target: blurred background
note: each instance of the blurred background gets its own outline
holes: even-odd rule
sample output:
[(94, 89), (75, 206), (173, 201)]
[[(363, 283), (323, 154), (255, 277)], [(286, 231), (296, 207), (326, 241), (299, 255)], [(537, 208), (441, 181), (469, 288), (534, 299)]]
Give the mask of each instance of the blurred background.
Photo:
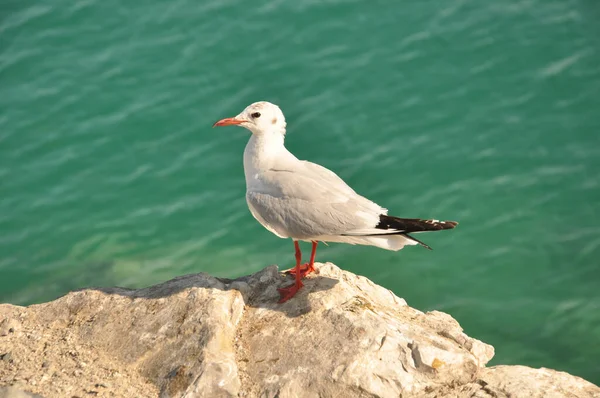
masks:
[(22, 305), (46, 301), (83, 286), (145, 286), (187, 273), (203, 272), (234, 278), (275, 263), (286, 269), (294, 264), (292, 242), (276, 238), (253, 219), (246, 206), (242, 154), (249, 132), (239, 128), (210, 129), (215, 120), (235, 115), (253, 101), (267, 100), (280, 105), (288, 121), (287, 147), (296, 155), (331, 168), (357, 190), (400, 216), (459, 220), (457, 230), (421, 236), (435, 251), (412, 247), (396, 253), (373, 248), (333, 244), (319, 247), (318, 261), (329, 261), (386, 286), (419, 310), (440, 310), (453, 315), (470, 335), (496, 346), (495, 364), (520, 364), (565, 370), (600, 384), (600, 75), (600, 4), (594, 0), (401, 1), (315, 0), (282, 0), (249, 2), (241, 0), (147, 0), (126, 2), (113, 0), (34, 2), (2, 1), (0, 63), (0, 301)]

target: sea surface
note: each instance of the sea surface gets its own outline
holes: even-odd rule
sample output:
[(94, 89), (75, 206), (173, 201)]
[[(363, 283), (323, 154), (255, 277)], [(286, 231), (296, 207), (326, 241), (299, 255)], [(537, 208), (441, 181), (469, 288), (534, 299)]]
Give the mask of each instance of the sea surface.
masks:
[(496, 347), (493, 364), (521, 364), (565, 370), (600, 384), (600, 23), (600, 3), (596, 0), (465, 0), (441, 1), (277, 0), (251, 2), (239, 0), (146, 0), (136, 1), (96, 0), (4, 1), (0, 10), (0, 301), (21, 305), (43, 302), (84, 286), (145, 286), (187, 273), (203, 272), (234, 278), (275, 263), (285, 268), (294, 265), (293, 244), (269, 233), (252, 218), (246, 206), (242, 153), (250, 134), (239, 127), (211, 129), (217, 119), (235, 115), (253, 101), (268, 100), (281, 106), (288, 121), (287, 147), (300, 158), (317, 162), (335, 171), (354, 188), (399, 216), (458, 220), (458, 229), (420, 236), (434, 251), (412, 246), (396, 253), (368, 247), (333, 244), (319, 247), (317, 261), (329, 261), (391, 289), (415, 308), (448, 312), (459, 321), (467, 333)]

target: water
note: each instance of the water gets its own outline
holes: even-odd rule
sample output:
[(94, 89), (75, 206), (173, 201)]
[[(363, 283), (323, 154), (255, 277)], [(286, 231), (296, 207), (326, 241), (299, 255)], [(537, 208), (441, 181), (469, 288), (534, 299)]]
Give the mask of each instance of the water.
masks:
[(335, 245), (320, 248), (317, 260), (330, 261), (387, 287), (420, 310), (442, 310), (457, 318), (467, 333), (496, 346), (495, 362), (561, 369), (600, 383), (600, 60), (600, 8), (594, 0), (526, 0), (430, 2), (315, 0), (248, 2), (238, 0), (194, 2), (190, 0), (125, 2), (112, 0), (21, 2), (12, 0), (2, 4), (0, 64), (0, 301), (18, 304), (38, 303), (84, 286), (144, 286), (183, 274), (203, 271), (229, 278), (250, 273), (274, 262), (286, 268), (293, 264), (293, 245), (270, 234), (253, 219), (245, 206), (242, 152), (249, 135), (240, 128), (210, 129), (213, 121), (236, 114), (252, 101), (269, 100), (282, 106), (288, 121), (287, 147), (299, 157), (331, 167), (353, 187), (400, 216), (456, 219), (462, 223), (455, 231), (421, 236), (435, 251), (412, 247), (397, 253), (366, 247)]

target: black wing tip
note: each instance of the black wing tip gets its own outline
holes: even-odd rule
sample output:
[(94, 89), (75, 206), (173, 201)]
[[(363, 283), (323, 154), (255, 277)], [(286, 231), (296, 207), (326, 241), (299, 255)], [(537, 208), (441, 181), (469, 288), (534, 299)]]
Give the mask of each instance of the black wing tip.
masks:
[(401, 218), (382, 214), (380, 216), (380, 221), (376, 227), (376, 228), (385, 230), (389, 229), (393, 229), (405, 232), (419, 232), (436, 231), (450, 229), (454, 229), (459, 223), (455, 221), (441, 221), (433, 219), (419, 219)]
[(440, 230), (453, 229), (458, 225), (458, 222), (454, 221), (442, 221), (431, 219), (427, 219), (429, 220), (419, 220), (426, 224), (430, 226), (432, 231), (436, 230)]
[(449, 227), (445, 229), (454, 229), (459, 223), (455, 221), (444, 221), (440, 223), (447, 225)]

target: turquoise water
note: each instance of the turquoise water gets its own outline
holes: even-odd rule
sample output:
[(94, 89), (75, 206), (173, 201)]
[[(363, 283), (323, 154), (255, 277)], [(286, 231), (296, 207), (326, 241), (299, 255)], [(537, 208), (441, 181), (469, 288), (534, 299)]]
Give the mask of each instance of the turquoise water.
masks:
[(600, 48), (600, 8), (594, 0), (408, 1), (309, 0), (246, 2), (241, 0), (124, 2), (111, 0), (20, 2), (12, 0), (2, 4), (0, 60), (0, 301), (21, 304), (41, 302), (84, 286), (146, 286), (178, 275), (203, 271), (229, 278), (250, 273), (274, 262), (285, 268), (293, 264), (293, 245), (270, 234), (253, 219), (246, 207), (242, 152), (249, 135), (240, 128), (210, 129), (213, 121), (236, 114), (252, 101), (265, 100), (280, 104), (288, 120), (287, 147), (299, 157), (326, 165), (394, 215), (458, 220), (462, 224), (454, 231), (421, 236), (435, 251), (414, 247), (397, 252), (334, 244), (319, 249), (317, 260), (332, 262), (390, 288), (415, 308), (446, 311), (459, 320), (467, 333), (496, 346), (494, 362), (558, 368), (600, 383)]

